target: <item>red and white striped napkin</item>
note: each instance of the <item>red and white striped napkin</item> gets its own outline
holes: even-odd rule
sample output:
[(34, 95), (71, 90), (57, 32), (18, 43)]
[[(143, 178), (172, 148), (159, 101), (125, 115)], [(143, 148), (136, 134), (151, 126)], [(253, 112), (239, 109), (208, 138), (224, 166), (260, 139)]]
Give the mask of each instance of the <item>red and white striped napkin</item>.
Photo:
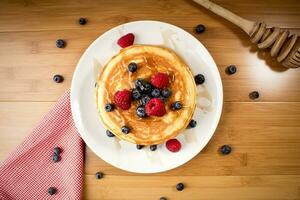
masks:
[[(68, 90), (60, 99), (53, 108), (41, 121), (25, 140), (4, 162), (0, 164), (0, 200), (21, 199), (31, 200), (38, 199), (56, 199), (63, 200), (68, 199), (72, 200), (81, 199), (83, 178), (84, 144), (77, 131), (72, 118), (70, 104), (70, 94)], [(58, 162), (54, 162), (52, 159), (55, 147), (60, 147), (62, 151)], [(52, 195), (47, 191), (52, 187)]]

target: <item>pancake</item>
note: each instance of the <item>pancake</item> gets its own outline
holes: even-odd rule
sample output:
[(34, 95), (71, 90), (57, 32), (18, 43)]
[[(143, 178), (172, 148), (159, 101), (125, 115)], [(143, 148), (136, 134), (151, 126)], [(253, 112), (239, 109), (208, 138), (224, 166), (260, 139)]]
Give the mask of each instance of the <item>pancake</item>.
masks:
[[(113, 132), (115, 136), (123, 140), (133, 143), (143, 145), (150, 145), (162, 143), (169, 139), (176, 137), (179, 133), (187, 127), (194, 113), (196, 103), (196, 87), (193, 75), (189, 68), (173, 51), (159, 46), (145, 45), (134, 45), (123, 49), (104, 66), (99, 75), (96, 88), (96, 102), (100, 118), (106, 128)], [(170, 79), (169, 87), (173, 93), (165, 103), (166, 114), (161, 117), (151, 116), (144, 118), (137, 117), (136, 110), (138, 106), (138, 101), (133, 101), (129, 110), (123, 110), (117, 107), (112, 112), (105, 112), (105, 104), (114, 102), (114, 95), (117, 91), (125, 89), (132, 90), (134, 87), (134, 80), (142, 78), (146, 80), (150, 80), (151, 76), (159, 72), (168, 74)], [(135, 62), (138, 66), (137, 72), (132, 73), (128, 73), (128, 63)], [(183, 106), (181, 110), (175, 110), (171, 109), (172, 103), (179, 100)], [(122, 133), (121, 128), (123, 125), (129, 126), (131, 130), (129, 134)]]

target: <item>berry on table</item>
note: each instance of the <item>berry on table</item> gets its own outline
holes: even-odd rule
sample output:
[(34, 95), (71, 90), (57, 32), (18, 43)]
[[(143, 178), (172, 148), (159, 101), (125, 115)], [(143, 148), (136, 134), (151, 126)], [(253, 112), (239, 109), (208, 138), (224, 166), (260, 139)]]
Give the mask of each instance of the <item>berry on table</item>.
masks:
[(184, 188), (184, 184), (183, 183), (179, 183), (176, 185), (176, 189), (179, 191), (182, 191)]
[(80, 25), (84, 25), (88, 22), (87, 21), (85, 18), (81, 17), (81, 19), (80, 17), (78, 21)]
[(206, 29), (204, 25), (202, 24), (200, 24), (195, 27), (195, 32), (199, 34), (205, 32)]
[(226, 69), (226, 73), (230, 75), (234, 74), (235, 72), (236, 74), (237, 69), (235, 65), (229, 65)]
[(96, 172), (95, 176), (97, 180), (98, 179), (102, 179), (104, 176), (105, 175), (101, 172)]
[(57, 41), (56, 39), (56, 46), (59, 48), (64, 48), (66, 46), (66, 42), (62, 39), (58, 39)]
[(227, 145), (224, 145), (220, 147), (220, 150), (221, 154), (226, 155), (230, 154), (232, 150), (231, 146)]
[(253, 92), (249, 93), (249, 98), (253, 100), (258, 99), (260, 95), (258, 91), (251, 91)]
[(64, 81), (64, 80), (63, 76), (62, 76), (58, 74), (57, 74), (53, 76), (53, 81), (57, 83), (60, 83)]
[(55, 187), (51, 187), (47, 189), (49, 190), (47, 191), (49, 195), (53, 195), (56, 194), (57, 190)]

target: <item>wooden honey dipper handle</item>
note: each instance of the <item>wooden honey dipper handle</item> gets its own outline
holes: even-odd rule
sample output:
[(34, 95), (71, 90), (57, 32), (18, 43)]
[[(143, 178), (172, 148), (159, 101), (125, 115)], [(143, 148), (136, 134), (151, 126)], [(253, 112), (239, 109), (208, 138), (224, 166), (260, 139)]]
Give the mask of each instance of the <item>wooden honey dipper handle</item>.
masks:
[(284, 66), (290, 68), (296, 68), (300, 67), (300, 40), (296, 34), (290, 34), (288, 30), (283, 30), (279, 27), (267, 28), (267, 24), (260, 22), (255, 22), (245, 19), (222, 7), (208, 0), (192, 0), (218, 15), (226, 19), (239, 27), (243, 30), (249, 35), (252, 42), (257, 44), (260, 49), (270, 49), (270, 53), (272, 57), (277, 57), (277, 61), (281, 63)]

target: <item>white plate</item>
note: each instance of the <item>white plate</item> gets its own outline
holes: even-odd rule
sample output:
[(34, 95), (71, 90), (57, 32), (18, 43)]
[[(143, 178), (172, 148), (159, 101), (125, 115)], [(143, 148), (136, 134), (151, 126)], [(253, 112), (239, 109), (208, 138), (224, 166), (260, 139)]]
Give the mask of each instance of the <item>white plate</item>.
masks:
[[(116, 167), (130, 172), (147, 173), (161, 172), (175, 168), (189, 161), (201, 151), (211, 138), (217, 126), (221, 115), (223, 100), (222, 82), (214, 60), (204, 46), (195, 38), (187, 32), (173, 25), (156, 21), (137, 21), (124, 24), (116, 27), (108, 31), (95, 40), (84, 53), (80, 59), (74, 73), (71, 88), (71, 108), (75, 124), (81, 136), (90, 149), (102, 159), (107, 162)], [(177, 153), (172, 153), (167, 150), (164, 144), (159, 145), (157, 150), (153, 152), (146, 147), (142, 150), (137, 150), (135, 145), (115, 138), (110, 138), (106, 136), (105, 129), (99, 119), (96, 108), (94, 85), (100, 68), (106, 64), (110, 58), (119, 52), (120, 48), (117, 44), (117, 40), (123, 35), (131, 32), (135, 35), (135, 44), (145, 44), (162, 45), (172, 49), (183, 58), (190, 67), (194, 75), (200, 73), (204, 75), (206, 79), (205, 83), (197, 87), (199, 94), (197, 106), (194, 117), (198, 124), (196, 128), (187, 130), (179, 134), (177, 138), (182, 143), (182, 149)]]

